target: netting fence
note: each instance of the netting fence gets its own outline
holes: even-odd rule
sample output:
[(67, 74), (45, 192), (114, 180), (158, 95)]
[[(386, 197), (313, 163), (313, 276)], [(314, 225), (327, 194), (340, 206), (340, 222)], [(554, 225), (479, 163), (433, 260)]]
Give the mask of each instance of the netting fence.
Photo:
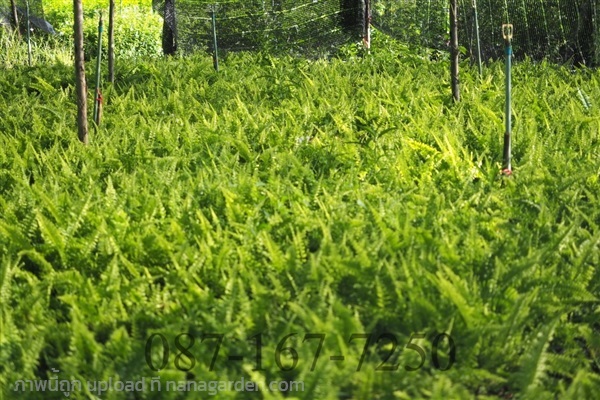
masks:
[(351, 39), (358, 39), (365, 29), (365, 0), (251, 0), (237, 1), (167, 0), (154, 3), (154, 7), (165, 17), (165, 28), (163, 33), (165, 52), (170, 53), (175, 51), (192, 52), (201, 50), (213, 51), (213, 11), (215, 18), (219, 49), (223, 51), (266, 50), (273, 52), (295, 52), (301, 54), (322, 53), (333, 49)]
[[(598, 7), (597, 0), (490, 0), (479, 0), (476, 4), (478, 8), (479, 26), (482, 45), (481, 50), (483, 59), (498, 58), (502, 57), (502, 36), (498, 26), (502, 23), (510, 23), (514, 25), (514, 47), (515, 55), (520, 58), (527, 56), (537, 60), (545, 58), (562, 63), (571, 61), (579, 64), (598, 65), (597, 47), (600, 38), (598, 22), (596, 14)], [(472, 0), (464, 0), (462, 19), (465, 29), (462, 30), (461, 42), (474, 54), (476, 36), (475, 9)]]
[[(401, 41), (417, 46), (447, 50), (449, 38), (449, 0), (370, 0), (365, 0), (237, 1), (233, 0), (217, 2), (186, 0), (166, 0), (166, 5), (175, 3), (169, 23), (176, 30), (179, 44), (182, 51), (210, 50), (211, 34), (210, 5), (217, 5), (217, 25), (220, 46), (225, 50), (244, 50), (267, 49), (274, 50), (295, 49), (301, 52), (332, 47), (349, 40), (356, 40), (364, 33), (367, 19), (366, 10), (371, 8), (373, 26)], [(561, 63), (570, 62), (588, 65), (598, 65), (600, 60), (600, 29), (598, 17), (599, 0), (459, 0), (459, 42), (469, 56), (478, 58), (477, 33), (479, 33), (479, 45), (482, 60), (499, 59), (504, 55), (500, 26), (505, 23), (511, 23), (515, 26), (514, 53), (516, 58), (548, 59)]]
[[(482, 60), (499, 59), (505, 54), (500, 26), (509, 22), (514, 25), (514, 53), (516, 58), (548, 59), (560, 63), (571, 62), (588, 65), (598, 65), (600, 60), (600, 22), (598, 18), (599, 0), (458, 0), (459, 12), (459, 43), (471, 57), (477, 57), (477, 35), (479, 31), (481, 54)], [(449, 0), (373, 0), (373, 25), (394, 37), (411, 44), (439, 49), (447, 49), (449, 37)]]
[[(449, 0), (175, 0), (153, 0), (153, 8), (164, 17), (163, 48), (166, 54), (178, 52), (214, 51), (212, 15), (214, 9), (219, 50), (224, 52), (247, 50), (262, 50), (309, 55), (329, 54), (344, 43), (360, 40), (365, 37), (369, 19), (373, 26), (397, 39), (413, 46), (449, 50)], [(507, 23), (514, 24), (514, 54), (516, 58), (548, 59), (555, 62), (582, 64), (590, 66), (600, 66), (600, 0), (458, 0), (459, 43), (466, 54), (476, 60), (480, 55), (482, 60), (499, 59), (503, 57), (501, 25)], [(12, 18), (11, 3), (15, 2), (18, 15), (23, 26), (27, 0), (0, 0), (0, 24), (8, 24)], [(52, 28), (44, 19), (43, 0), (29, 0), (31, 23), (40, 30), (50, 32)]]

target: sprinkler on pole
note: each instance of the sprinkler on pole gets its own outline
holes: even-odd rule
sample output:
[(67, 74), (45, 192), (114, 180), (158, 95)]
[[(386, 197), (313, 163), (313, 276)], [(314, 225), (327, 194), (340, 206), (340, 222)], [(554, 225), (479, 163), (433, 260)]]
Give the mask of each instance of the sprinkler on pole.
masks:
[(512, 174), (511, 157), (512, 136), (511, 105), (511, 68), (512, 48), (513, 28), (512, 24), (504, 24), (502, 27), (502, 32), (506, 47), (506, 90), (505, 113), (505, 120), (506, 126), (504, 139), (503, 162), (504, 163), (502, 173), (507, 176)]

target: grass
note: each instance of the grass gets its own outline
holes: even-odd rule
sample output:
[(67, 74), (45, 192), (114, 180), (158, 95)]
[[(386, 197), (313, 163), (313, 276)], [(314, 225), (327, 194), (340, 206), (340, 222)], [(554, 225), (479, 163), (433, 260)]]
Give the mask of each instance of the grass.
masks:
[[(60, 379), (133, 381), (160, 375), (161, 381), (206, 380), (304, 381), (306, 391), (286, 394), (301, 399), (592, 398), (600, 386), (599, 370), (600, 211), (599, 74), (591, 69), (571, 73), (547, 64), (519, 63), (514, 70), (514, 177), (500, 177), (503, 124), (503, 65), (488, 65), (482, 78), (463, 64), (461, 104), (451, 103), (446, 62), (436, 62), (398, 46), (386, 49), (380, 36), (370, 57), (310, 61), (256, 54), (231, 54), (217, 76), (208, 56), (120, 62), (115, 85), (105, 87), (104, 121), (85, 148), (77, 142), (72, 66), (46, 58), (30, 69), (13, 64), (0, 78), (0, 265), (0, 380), (6, 399), (12, 398), (15, 380), (51, 378), (56, 367)], [(146, 343), (152, 334), (164, 334), (172, 353), (160, 373), (149, 368), (162, 362), (157, 337), (149, 354)], [(225, 391), (218, 398), (284, 398), (280, 392), (240, 393)], [(200, 340), (205, 333), (226, 335), (212, 371), (213, 342)], [(167, 391), (138, 394), (141, 399), (195, 398), (190, 394)], [(324, 334), (322, 353), (311, 372), (319, 337), (303, 341), (307, 333)], [(372, 334), (361, 371), (357, 371), (364, 343), (358, 333)], [(262, 338), (262, 370), (256, 372), (256, 335)], [(452, 354), (443, 334), (450, 336), (456, 348), (454, 365), (442, 372)], [(31, 393), (28, 398), (60, 398), (62, 392)], [(114, 390), (100, 396), (109, 399), (133, 398)], [(100, 398), (85, 388), (73, 398)], [(298, 352), (294, 369), (293, 351), (277, 352), (278, 345)], [(227, 361), (234, 354), (244, 355), (244, 362)], [(329, 361), (331, 355), (345, 355), (344, 362)], [(397, 371), (376, 371), (396, 365)], [(424, 349), (423, 361), (414, 346)]]

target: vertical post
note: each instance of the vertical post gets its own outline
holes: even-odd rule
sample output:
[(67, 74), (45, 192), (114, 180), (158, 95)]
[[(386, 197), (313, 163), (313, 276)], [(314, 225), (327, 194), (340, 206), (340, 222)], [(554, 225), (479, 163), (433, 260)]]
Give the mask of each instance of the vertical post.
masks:
[(111, 84), (114, 84), (114, 22), (114, 16), (115, 0), (110, 0), (109, 7), (109, 15), (108, 38), (108, 79)]
[(96, 71), (96, 80), (95, 93), (96, 95), (94, 105), (93, 117), (96, 125), (100, 125), (100, 117), (102, 102), (102, 98), (100, 90), (101, 75), (101, 67), (102, 45), (102, 39), (103, 27), (102, 14), (100, 14), (98, 29), (98, 43)]
[(363, 41), (364, 45), (368, 52), (370, 52), (371, 44), (371, 22), (372, 18), (371, 5), (371, 0), (364, 0), (365, 2), (364, 28), (364, 32)]
[(86, 145), (88, 142), (87, 105), (87, 99), (86, 95), (87, 89), (85, 73), (85, 67), (83, 47), (83, 13), (82, 0), (73, 0), (74, 18), (75, 62), (76, 86), (78, 113), (77, 111), (78, 134), (79, 140)]
[(457, 0), (451, 0), (450, 9), (450, 24), (451, 44), (450, 42), (451, 50), (451, 79), (452, 93), (453, 97), (456, 102), (460, 101), (459, 76), (459, 59), (458, 26), (458, 11)]
[(480, 33), (478, 17), (478, 11), (477, 4), (476, 0), (473, 0), (474, 15), (475, 19), (476, 38), (478, 67), (479, 69), (479, 74), (481, 77), (483, 72), (482, 69), (482, 57), (481, 50)]
[(505, 134), (504, 138), (503, 161), (504, 165), (502, 171), (504, 175), (511, 175), (512, 173), (511, 159), (512, 135), (511, 101), (512, 90), (511, 87), (511, 68), (512, 48), (513, 26), (510, 24), (504, 24), (502, 27), (502, 32), (506, 47), (506, 89), (505, 112)]
[(216, 71), (217, 72), (219, 72), (218, 48), (217, 38), (216, 23), (216, 5), (211, 6), (212, 31), (213, 29), (213, 64)]
[(31, 38), (30, 31), (31, 33), (30, 20), (30, 15), (29, 0), (26, 0), (26, 21), (27, 32), (28, 54), (28, 64), (31, 68), (32, 62), (32, 53), (31, 42)]
[(11, 1), (12, 21), (14, 30), (16, 31), (18, 36), (20, 37), (19, 23), (17, 11), (16, 4), (15, 0), (11, 0)]

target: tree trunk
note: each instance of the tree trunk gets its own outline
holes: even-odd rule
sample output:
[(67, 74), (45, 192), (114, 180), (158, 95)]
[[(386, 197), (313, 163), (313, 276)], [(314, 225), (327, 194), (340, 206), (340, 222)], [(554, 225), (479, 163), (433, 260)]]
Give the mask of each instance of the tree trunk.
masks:
[(456, 102), (460, 101), (459, 74), (459, 54), (458, 31), (458, 11), (457, 0), (451, 0), (450, 11), (450, 24), (451, 44), (450, 42), (451, 50), (451, 77), (452, 93), (453, 97)]
[(83, 44), (83, 13), (82, 0), (73, 0), (74, 16), (74, 30), (75, 52), (75, 63), (76, 85), (77, 104), (78, 108), (77, 118), (78, 128), (78, 136), (80, 141), (85, 144), (88, 144), (87, 102), (87, 87), (85, 73), (84, 53)]
[(165, 0), (164, 6), (163, 21), (163, 28), (162, 39), (163, 53), (166, 55), (172, 55), (176, 54), (177, 50), (177, 25), (175, 11), (175, 0)]

